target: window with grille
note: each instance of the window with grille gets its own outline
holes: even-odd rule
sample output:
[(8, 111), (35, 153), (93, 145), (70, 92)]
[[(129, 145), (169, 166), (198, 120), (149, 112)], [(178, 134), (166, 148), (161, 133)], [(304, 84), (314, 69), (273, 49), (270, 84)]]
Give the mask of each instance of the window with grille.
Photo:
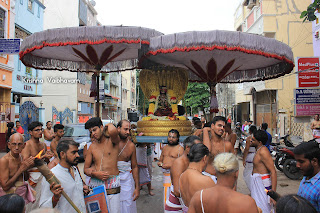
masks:
[(28, 0), (28, 10), (33, 13), (33, 4), (34, 0)]
[(15, 38), (19, 38), (24, 39), (31, 34), (28, 33), (16, 26), (15, 29)]
[(4, 10), (0, 8), (0, 38), (6, 38), (4, 37), (5, 33), (5, 12)]

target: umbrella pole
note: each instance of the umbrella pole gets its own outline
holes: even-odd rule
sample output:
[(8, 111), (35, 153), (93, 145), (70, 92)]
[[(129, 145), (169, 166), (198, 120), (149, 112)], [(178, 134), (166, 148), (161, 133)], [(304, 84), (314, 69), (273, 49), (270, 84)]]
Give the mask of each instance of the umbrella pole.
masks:
[(97, 99), (96, 106), (96, 117), (100, 117), (100, 108), (99, 97), (100, 99), (99, 94), (99, 84), (100, 70), (97, 70), (96, 83), (97, 90), (96, 95)]
[(216, 113), (217, 112), (213, 110), (215, 109), (218, 109), (218, 104), (216, 94), (215, 87), (217, 83), (213, 82), (209, 82), (208, 85), (210, 89), (210, 117), (210, 121), (212, 121)]

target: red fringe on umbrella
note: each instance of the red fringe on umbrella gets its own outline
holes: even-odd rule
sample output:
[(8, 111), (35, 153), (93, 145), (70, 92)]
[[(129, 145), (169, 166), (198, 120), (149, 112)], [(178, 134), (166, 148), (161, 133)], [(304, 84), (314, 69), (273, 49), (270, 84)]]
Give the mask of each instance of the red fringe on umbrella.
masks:
[(141, 42), (141, 44), (145, 44), (149, 45), (150, 43), (149, 41), (137, 39), (136, 40), (120, 39), (122, 40), (102, 39), (104, 40), (92, 41), (86, 40), (82, 40), (74, 42), (69, 41), (67, 42), (63, 42), (51, 43), (43, 42), (43, 44), (41, 45), (35, 46), (31, 48), (29, 48), (24, 51), (19, 53), (20, 59), (22, 59), (24, 55), (33, 51), (37, 49), (41, 49), (47, 46), (53, 47), (54, 46), (60, 46), (75, 45), (88, 44), (95, 45), (93, 44), (110, 43), (126, 43), (130, 44), (135, 43), (137, 44)]
[(220, 50), (235, 51), (239, 51), (250, 54), (265, 56), (265, 57), (279, 59), (277, 60), (285, 61), (288, 63), (293, 65), (294, 67), (294, 63), (290, 60), (283, 56), (280, 56), (276, 54), (273, 54), (257, 50), (248, 49), (240, 47), (229, 47), (224, 45), (224, 46), (217, 45), (209, 46), (202, 45), (202, 46), (185, 47), (181, 48), (182, 47), (176, 47), (169, 49), (161, 49), (154, 51), (150, 51), (146, 54), (147, 58), (149, 55), (156, 55), (160, 53), (166, 54), (167, 53), (172, 53), (177, 51), (180, 52), (186, 52), (204, 50), (210, 50), (210, 51), (215, 49)]

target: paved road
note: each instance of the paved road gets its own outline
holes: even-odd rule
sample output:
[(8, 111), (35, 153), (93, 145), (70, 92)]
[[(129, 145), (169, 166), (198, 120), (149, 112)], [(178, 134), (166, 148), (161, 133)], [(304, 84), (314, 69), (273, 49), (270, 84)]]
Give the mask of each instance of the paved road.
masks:
[[(153, 192), (156, 194), (153, 196), (148, 195), (146, 186), (145, 185), (141, 191), (140, 197), (137, 202), (137, 209), (139, 213), (163, 213), (163, 195), (162, 178), (162, 174), (161, 170), (154, 161), (155, 168), (153, 168), (153, 173), (152, 184), (154, 188)], [(277, 192), (281, 195), (292, 194), (296, 194), (298, 190), (300, 181), (298, 180), (291, 180), (286, 177), (282, 172), (277, 171), (278, 184), (277, 185)], [(240, 168), (239, 175), (237, 189), (240, 192), (244, 194), (250, 194), (243, 179), (242, 173), (243, 171), (242, 161), (240, 159), (239, 162)], [(79, 166), (80, 170), (83, 176), (83, 163), (80, 163)], [(0, 159), (2, 156), (6, 153), (0, 153)]]

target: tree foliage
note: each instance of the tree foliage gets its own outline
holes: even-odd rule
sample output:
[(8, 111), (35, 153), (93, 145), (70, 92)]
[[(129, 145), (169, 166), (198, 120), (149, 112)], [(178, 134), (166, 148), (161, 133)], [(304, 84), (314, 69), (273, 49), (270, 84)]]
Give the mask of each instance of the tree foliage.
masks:
[(189, 109), (191, 108), (192, 110), (192, 114), (197, 113), (199, 109), (200, 110), (204, 111), (204, 109), (210, 106), (210, 91), (209, 86), (205, 83), (196, 83), (190, 82), (188, 85), (188, 86), (184, 99), (185, 99), (185, 103), (187, 110), (188, 113), (190, 113)]
[(305, 20), (302, 21), (305, 22), (306, 20), (311, 21), (312, 21), (316, 20), (317, 16), (316, 18), (315, 12), (318, 10), (319, 12), (320, 4), (320, 0), (314, 0), (314, 2), (308, 6), (307, 10), (302, 12), (300, 18)]

